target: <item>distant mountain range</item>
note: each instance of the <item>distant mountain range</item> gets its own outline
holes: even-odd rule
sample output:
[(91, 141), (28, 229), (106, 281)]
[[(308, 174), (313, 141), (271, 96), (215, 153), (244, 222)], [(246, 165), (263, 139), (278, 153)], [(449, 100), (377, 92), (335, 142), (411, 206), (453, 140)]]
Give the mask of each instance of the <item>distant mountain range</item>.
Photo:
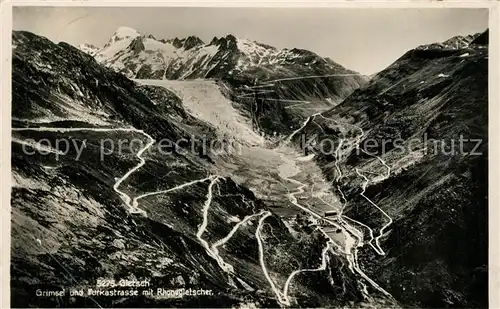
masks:
[[(252, 117), (255, 127), (263, 134), (272, 134), (276, 132), (289, 133), (299, 126), (305, 113), (302, 106), (289, 108), (297, 103), (314, 102), (312, 106), (323, 110), (332, 107), (368, 81), (367, 77), (354, 71), (347, 69), (330, 59), (322, 57), (311, 51), (296, 48), (280, 50), (272, 46), (229, 35), (219, 38), (215, 37), (207, 44), (194, 35), (186, 38), (160, 39), (128, 27), (119, 27), (101, 49), (88, 44), (79, 45), (81, 50), (91, 55), (99, 62), (133, 79), (186, 79), (207, 78), (216, 79), (225, 84), (226, 93), (232, 101), (242, 103), (240, 109)], [(257, 86), (266, 88), (256, 93), (258, 99), (254, 98), (252, 89)]]
[(456, 36), (442, 42), (429, 44), (425, 45), (422, 45), (416, 48), (417, 49), (425, 50), (428, 49), (460, 49), (469, 47), (469, 46), (476, 38), (480, 36), (481, 33), (475, 33), (477, 34), (472, 34), (465, 36)]
[(333, 72), (345, 72), (356, 73), (344, 68), (330, 59), (321, 57), (310, 51), (298, 49), (286, 49), (280, 50), (272, 46), (245, 39), (238, 38), (230, 34), (219, 38), (215, 37), (207, 44), (194, 35), (186, 38), (158, 39), (151, 35), (144, 34), (134, 29), (127, 27), (119, 27), (103, 47), (99, 48), (89, 44), (83, 44), (79, 46), (81, 50), (95, 57), (100, 62), (126, 75), (130, 78), (146, 79), (181, 79), (223, 77), (248, 71), (258, 67), (269, 72), (260, 78), (264, 81), (266, 77), (275, 77), (281, 74), (289, 77), (294, 74), (292, 65), (303, 65), (305, 70), (317, 73), (318, 70), (329, 70)]

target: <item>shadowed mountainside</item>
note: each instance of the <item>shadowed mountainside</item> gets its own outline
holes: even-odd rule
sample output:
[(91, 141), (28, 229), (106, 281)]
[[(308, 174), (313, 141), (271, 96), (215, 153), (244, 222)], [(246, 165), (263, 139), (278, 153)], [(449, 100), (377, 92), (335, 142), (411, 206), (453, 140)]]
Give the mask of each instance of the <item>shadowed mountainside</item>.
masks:
[[(387, 286), (387, 290), (397, 299), (409, 306), (441, 308), (446, 307), (487, 307), (488, 223), (487, 216), (488, 156), (488, 49), (483, 43), (487, 33), (476, 37), (476, 42), (464, 48), (420, 48), (409, 51), (390, 66), (376, 75), (365, 88), (357, 90), (339, 105), (311, 119), (301, 132), (314, 141), (308, 149), (317, 154), (316, 159), (326, 176), (343, 191), (348, 201), (345, 214), (364, 223), (373, 229), (376, 237), (388, 220), (371, 202), (375, 203), (394, 220), (381, 239), (381, 247), (386, 248), (386, 254), (378, 257), (368, 245), (363, 248), (362, 264), (367, 267), (369, 274)], [(334, 144), (319, 151), (324, 140), (333, 140)], [(341, 164), (342, 180), (337, 184), (338, 175), (337, 163)], [(359, 175), (364, 175), (368, 184), (363, 198), (361, 194), (365, 179)], [(336, 160), (334, 149), (339, 149), (340, 159)], [(294, 140), (300, 145), (299, 135)]]

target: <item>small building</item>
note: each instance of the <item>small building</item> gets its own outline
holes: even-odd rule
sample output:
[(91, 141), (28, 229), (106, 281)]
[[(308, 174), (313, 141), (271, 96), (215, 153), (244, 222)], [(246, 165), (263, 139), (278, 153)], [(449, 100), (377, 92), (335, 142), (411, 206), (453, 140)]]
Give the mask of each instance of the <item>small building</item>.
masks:
[(336, 216), (338, 215), (338, 212), (336, 211), (326, 211), (323, 216), (324, 218)]

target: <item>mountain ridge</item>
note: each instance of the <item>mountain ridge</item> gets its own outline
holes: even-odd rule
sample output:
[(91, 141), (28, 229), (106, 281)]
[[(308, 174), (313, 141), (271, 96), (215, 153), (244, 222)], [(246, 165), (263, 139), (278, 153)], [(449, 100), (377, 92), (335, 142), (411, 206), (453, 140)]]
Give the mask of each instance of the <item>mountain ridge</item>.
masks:
[[(457, 48), (445, 48), (440, 44), (410, 50), (385, 69), (375, 75), (365, 87), (355, 91), (341, 103), (331, 109), (311, 118), (301, 131), (308, 139), (313, 138), (309, 151), (313, 153), (324, 174), (349, 202), (345, 209), (346, 215), (373, 228), (387, 225), (387, 218), (381, 214), (381, 209), (393, 220), (388, 230), (381, 234), (381, 243), (389, 249), (386, 255), (378, 256), (368, 248), (363, 248), (362, 264), (366, 265), (367, 273), (386, 283), (387, 290), (398, 299), (405, 299), (407, 306), (442, 308), (447, 306), (481, 308), (487, 305), (487, 242), (488, 180), (487, 176), (488, 118), (488, 51), (484, 33), (473, 37), (482, 39), (478, 42)], [(322, 140), (336, 140), (328, 150), (337, 149), (336, 155), (319, 151)], [(461, 236), (472, 239), (470, 243), (457, 241)], [(459, 148), (457, 143), (461, 139), (468, 141)], [(346, 180), (341, 183), (337, 181), (340, 176)], [(298, 136), (294, 142), (301, 144)], [(380, 175), (389, 175), (381, 179)]]

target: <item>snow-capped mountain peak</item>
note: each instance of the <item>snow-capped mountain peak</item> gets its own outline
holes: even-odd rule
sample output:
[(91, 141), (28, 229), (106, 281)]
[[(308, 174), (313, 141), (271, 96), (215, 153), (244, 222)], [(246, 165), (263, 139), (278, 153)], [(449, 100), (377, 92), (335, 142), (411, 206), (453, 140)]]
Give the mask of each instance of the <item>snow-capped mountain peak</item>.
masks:
[(141, 33), (135, 29), (128, 27), (122, 26), (117, 29), (112, 36), (110, 40), (112, 42), (114, 42), (128, 38), (135, 38), (141, 35)]
[[(117, 29), (113, 34), (105, 45), (93, 54), (97, 61), (105, 63), (112, 59), (119, 53), (129, 47), (134, 39), (143, 36), (140, 32), (132, 28), (122, 26)], [(86, 52), (83, 48), (82, 50)]]
[[(246, 72), (262, 71), (266, 75), (278, 74), (282, 76), (294, 75), (296, 70), (300, 71), (300, 75), (318, 75), (318, 72), (342, 72), (346, 69), (332, 61), (322, 57), (310, 51), (295, 48), (282, 50), (266, 44), (228, 34), (221, 37), (214, 37), (207, 45), (198, 36), (189, 36), (184, 38), (162, 39), (157, 39), (151, 35), (144, 34), (129, 27), (119, 27), (106, 44), (96, 52), (89, 52), (89, 48), (79, 48), (94, 56), (97, 61), (126, 75), (130, 78), (145, 79), (182, 79), (223, 77), (240, 75)], [(314, 73), (307, 73), (309, 70)]]

